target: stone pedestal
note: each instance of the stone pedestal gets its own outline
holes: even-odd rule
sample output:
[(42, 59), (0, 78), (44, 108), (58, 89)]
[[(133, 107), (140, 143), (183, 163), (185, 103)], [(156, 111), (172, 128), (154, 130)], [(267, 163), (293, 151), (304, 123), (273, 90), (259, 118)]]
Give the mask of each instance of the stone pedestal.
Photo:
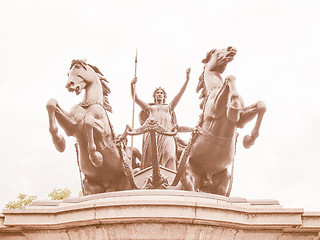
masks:
[(97, 240), (114, 239), (183, 239), (244, 240), (319, 240), (320, 226), (320, 212), (306, 212), (302, 209), (283, 208), (276, 200), (247, 200), (243, 198), (224, 197), (211, 194), (169, 190), (140, 190), (136, 191), (126, 191), (100, 194), (78, 198), (71, 198), (61, 201), (36, 201), (26, 210), (10, 210), (4, 209), (0, 217), (0, 239), (11, 240), (23, 240), (27, 239), (42, 240), (57, 239), (64, 240), (93, 239)]

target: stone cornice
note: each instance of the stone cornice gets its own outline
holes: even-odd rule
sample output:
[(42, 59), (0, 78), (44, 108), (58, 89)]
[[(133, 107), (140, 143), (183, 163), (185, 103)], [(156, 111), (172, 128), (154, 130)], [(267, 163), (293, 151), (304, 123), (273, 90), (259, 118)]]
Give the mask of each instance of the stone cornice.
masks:
[(140, 190), (136, 191), (127, 191), (99, 194), (76, 198), (71, 198), (61, 201), (35, 201), (28, 209), (18, 210), (4, 209), (0, 217), (0, 235), (4, 233), (42, 230), (47, 229), (56, 230), (97, 225), (151, 223), (180, 224), (224, 227), (243, 230), (267, 230), (297, 233), (310, 232), (315, 233), (320, 232), (320, 212), (305, 212), (300, 208), (283, 208), (276, 200), (247, 200), (243, 198), (229, 198), (211, 194), (171, 190)]

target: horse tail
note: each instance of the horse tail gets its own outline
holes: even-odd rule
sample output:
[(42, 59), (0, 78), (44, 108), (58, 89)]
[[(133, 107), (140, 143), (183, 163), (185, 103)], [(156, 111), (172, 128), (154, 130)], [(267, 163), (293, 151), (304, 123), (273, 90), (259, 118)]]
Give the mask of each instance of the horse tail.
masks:
[(131, 164), (131, 162), (127, 156), (125, 152), (121, 146), (121, 144), (118, 144), (117, 143), (120, 155), (120, 156), (123, 162), (123, 166), (124, 168), (125, 174), (127, 177), (130, 185), (132, 189), (138, 189), (138, 188), (135, 183), (134, 178), (133, 172)]
[(75, 147), (77, 158), (77, 162), (79, 170), (80, 179), (82, 192), (83, 196), (85, 192), (85, 186), (84, 188), (83, 180), (80, 167), (80, 161), (79, 163), (80, 159), (79, 146), (78, 142), (75, 143)]
[(228, 189), (226, 193), (226, 197), (229, 197), (231, 192), (233, 183), (234, 175), (234, 159), (233, 157), (231, 172), (230, 183), (229, 181)]
[(190, 153), (191, 146), (190, 141), (187, 146), (184, 150), (180, 158), (181, 160), (179, 164), (178, 171), (172, 184), (170, 185), (172, 186), (176, 186), (178, 183), (185, 169), (186, 164), (189, 157), (189, 153)]
[[(194, 139), (197, 132), (198, 134), (197, 127), (196, 130), (193, 131), (190, 139), (187, 145), (183, 151), (183, 152), (181, 155), (179, 162), (178, 170), (174, 180), (171, 186), (176, 186), (178, 183), (183, 173), (184, 173), (186, 164), (188, 159), (189, 159), (191, 148), (194, 142)], [(198, 125), (197, 126), (198, 128)]]
[(232, 166), (231, 171), (230, 181), (228, 187), (228, 189), (226, 193), (226, 197), (229, 197), (232, 189), (234, 177), (234, 160), (236, 152), (236, 149), (237, 139), (239, 135), (240, 134), (236, 133), (235, 142), (235, 150), (232, 162)]
[(204, 75), (205, 67), (204, 67), (203, 71), (199, 78), (199, 81), (197, 85), (196, 91), (197, 93), (201, 90), (202, 90), (200, 94), (199, 99), (202, 99), (200, 105), (200, 109), (203, 109), (204, 108), (204, 104), (206, 100), (205, 100), (208, 94), (206, 88), (204, 79)]

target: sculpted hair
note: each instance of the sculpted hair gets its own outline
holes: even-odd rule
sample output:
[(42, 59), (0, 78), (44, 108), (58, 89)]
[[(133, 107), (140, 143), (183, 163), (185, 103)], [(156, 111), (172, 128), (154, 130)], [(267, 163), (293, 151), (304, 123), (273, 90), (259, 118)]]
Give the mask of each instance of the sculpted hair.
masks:
[(207, 63), (208, 63), (212, 55), (216, 50), (217, 49), (213, 49), (207, 53), (206, 56), (202, 61), (202, 63), (206, 64)]
[(86, 66), (87, 64), (84, 60), (78, 59), (73, 59), (71, 63), (70, 67), (69, 71), (70, 70), (76, 65), (76, 69), (77, 67), (79, 70), (80, 66), (84, 68), (86, 70), (87, 70)]
[[(206, 98), (208, 95), (204, 80), (204, 75), (205, 67), (204, 65), (203, 71), (200, 76), (199, 79), (199, 81), (196, 90), (197, 94), (201, 89), (201, 93), (200, 94), (199, 99), (201, 99), (200, 108), (201, 109), (203, 110), (206, 99)], [(202, 63), (207, 64), (210, 60), (213, 54), (215, 53), (216, 49), (213, 49), (208, 52), (207, 52), (206, 56), (202, 61)]]

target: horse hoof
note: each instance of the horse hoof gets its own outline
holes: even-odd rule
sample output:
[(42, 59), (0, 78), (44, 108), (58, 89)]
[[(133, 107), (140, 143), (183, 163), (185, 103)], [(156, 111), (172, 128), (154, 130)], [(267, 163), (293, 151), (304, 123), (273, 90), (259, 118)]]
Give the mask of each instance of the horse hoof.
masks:
[(57, 151), (62, 152), (64, 152), (66, 147), (66, 143), (64, 137), (60, 135), (58, 137), (53, 139), (53, 142), (57, 150)]
[(238, 122), (240, 118), (240, 109), (238, 108), (236, 108), (229, 106), (227, 110), (227, 116), (230, 121), (234, 122)]
[(248, 149), (249, 148), (253, 145), (255, 141), (254, 140), (250, 135), (246, 135), (243, 139), (243, 144), (244, 148)]
[(90, 159), (92, 163), (95, 167), (101, 167), (103, 162), (103, 158), (101, 154), (102, 153), (100, 153), (96, 151), (93, 155), (93, 156), (90, 157)]

